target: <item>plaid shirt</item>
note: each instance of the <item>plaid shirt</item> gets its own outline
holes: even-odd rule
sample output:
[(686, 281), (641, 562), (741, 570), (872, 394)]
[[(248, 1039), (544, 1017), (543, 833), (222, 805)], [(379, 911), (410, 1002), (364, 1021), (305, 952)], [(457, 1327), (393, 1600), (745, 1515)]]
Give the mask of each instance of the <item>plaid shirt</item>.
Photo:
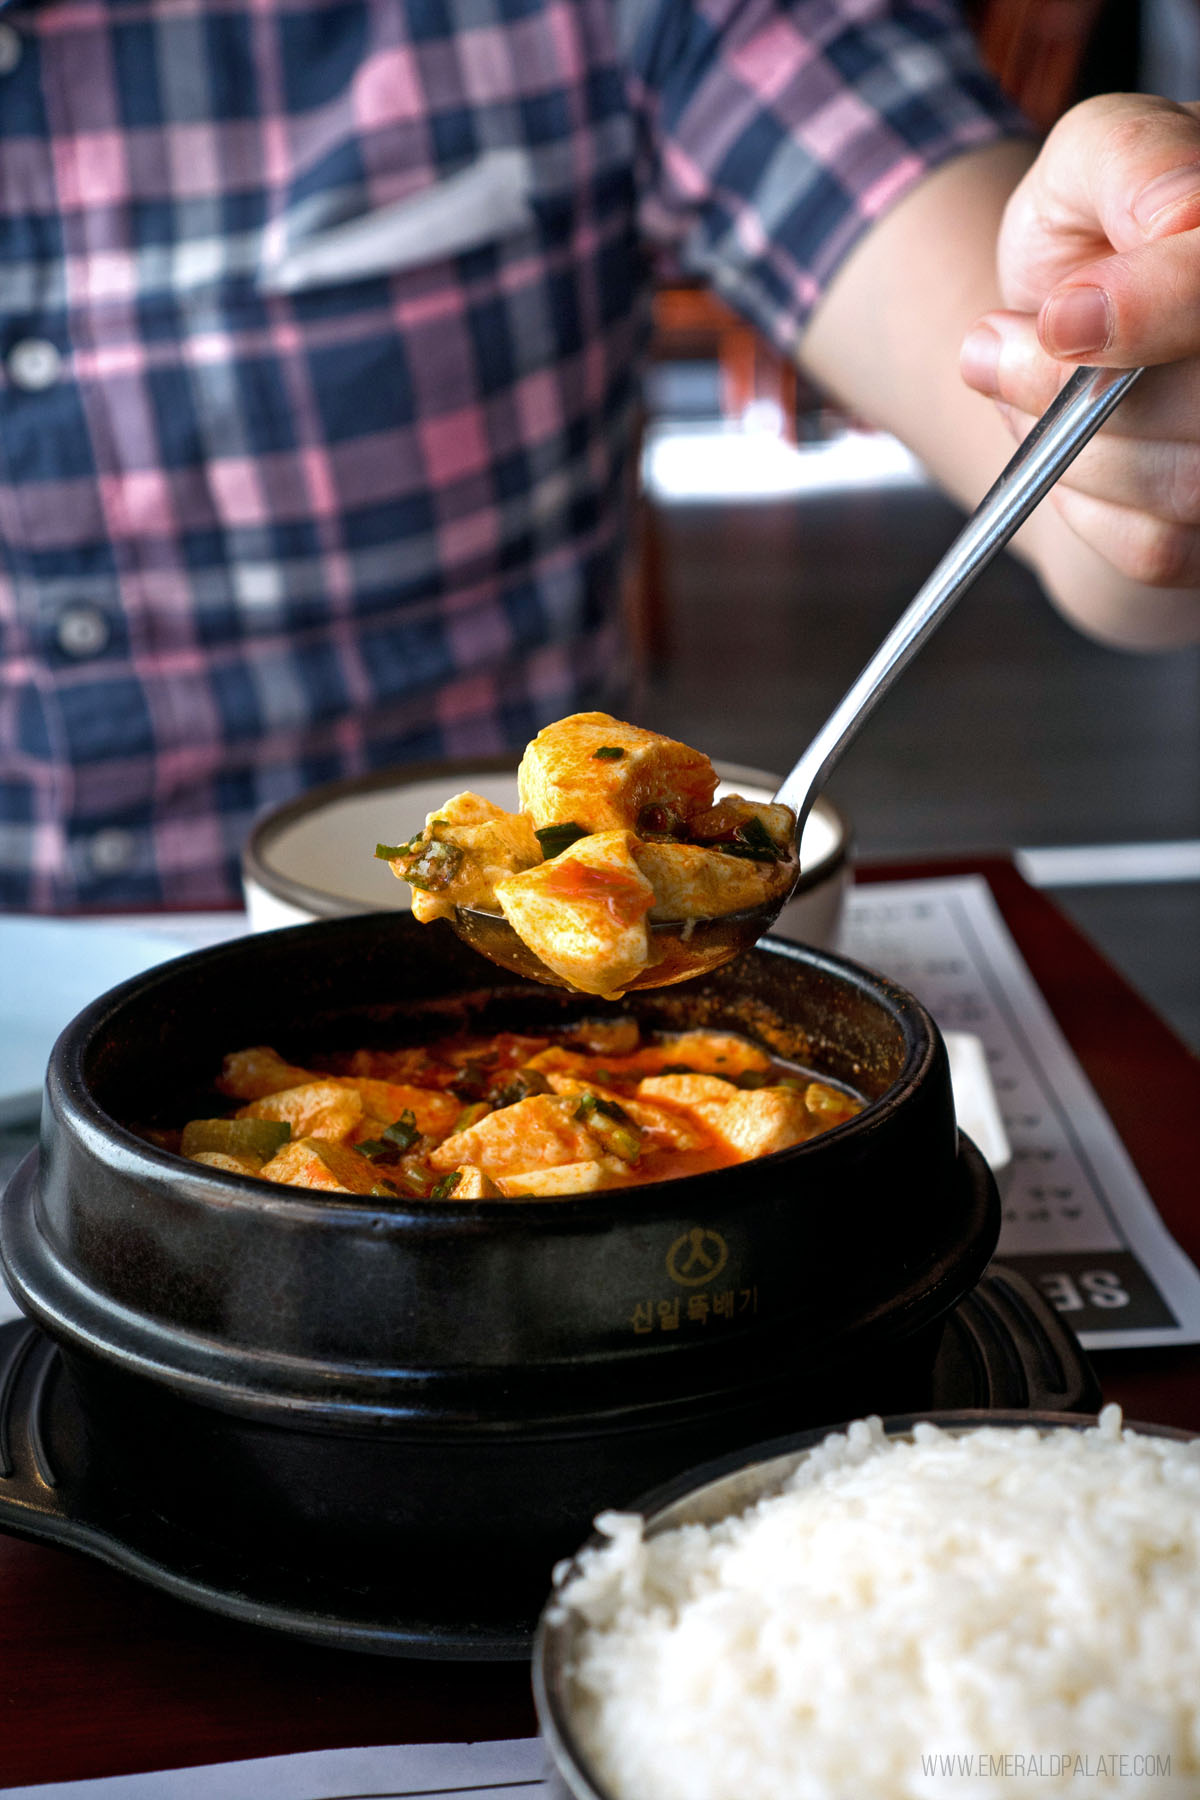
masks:
[(0, 10), (0, 904), (20, 909), (213, 904), (237, 894), (237, 853), (254, 814), (314, 783), (396, 761), (494, 752), (580, 705), (612, 703), (622, 668), (616, 578), (648, 314), (649, 249), (708, 279), (779, 345), (794, 351), (811, 308), (861, 230), (937, 161), (1021, 126), (984, 73), (948, 0), (73, 0), (30, 0)]

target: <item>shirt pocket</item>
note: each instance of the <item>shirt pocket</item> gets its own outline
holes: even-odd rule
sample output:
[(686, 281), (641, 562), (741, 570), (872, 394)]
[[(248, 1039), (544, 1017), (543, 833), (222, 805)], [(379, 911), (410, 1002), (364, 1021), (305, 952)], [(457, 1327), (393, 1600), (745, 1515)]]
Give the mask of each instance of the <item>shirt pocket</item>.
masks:
[(267, 234), (258, 273), (257, 288), (264, 294), (292, 294), (310, 289), (394, 274), (438, 262), (528, 230), (535, 220), (533, 157), (525, 147), (491, 149), (460, 169), (416, 193), (387, 205), (330, 223), (324, 206), (311, 201), (289, 210)]

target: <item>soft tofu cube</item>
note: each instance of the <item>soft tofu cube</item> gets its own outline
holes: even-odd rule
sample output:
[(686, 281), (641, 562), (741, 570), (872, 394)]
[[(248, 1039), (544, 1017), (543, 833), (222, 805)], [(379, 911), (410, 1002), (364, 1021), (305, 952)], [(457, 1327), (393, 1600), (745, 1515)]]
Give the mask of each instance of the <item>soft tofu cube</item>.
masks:
[(370, 1195), (380, 1182), (380, 1177), (364, 1157), (340, 1145), (313, 1137), (290, 1141), (258, 1171), (261, 1179), (327, 1192)]
[(677, 1107), (706, 1127), (719, 1142), (746, 1160), (800, 1143), (813, 1134), (812, 1120), (801, 1094), (779, 1086), (742, 1091), (719, 1077), (701, 1074), (648, 1077), (639, 1084), (638, 1095)]
[(812, 1120), (801, 1095), (789, 1089), (772, 1087), (739, 1092), (713, 1115), (704, 1108), (704, 1116), (718, 1138), (745, 1159), (761, 1157), (804, 1141), (813, 1134)]
[(694, 1072), (721, 1075), (732, 1081), (746, 1071), (765, 1072), (771, 1068), (770, 1056), (763, 1049), (741, 1036), (712, 1029), (701, 1029), (661, 1035), (656, 1042), (639, 1052), (638, 1061), (650, 1074), (652, 1062), (659, 1071), (675, 1065), (688, 1065)]
[(472, 827), (494, 822), (512, 817), (495, 803), (469, 790), (464, 790), (450, 798), (433, 812), (426, 816), (426, 830), (437, 823), (445, 823), (454, 827)]
[(791, 856), (795, 832), (795, 816), (789, 807), (771, 802), (752, 802), (735, 793), (724, 797), (708, 810), (692, 817), (689, 822), (689, 836), (704, 843), (720, 838), (729, 838), (753, 821), (760, 825), (776, 848), (786, 855)]
[(360, 1098), (363, 1110), (363, 1125), (358, 1135), (367, 1137), (378, 1136), (378, 1127), (396, 1123), (405, 1111), (412, 1113), (418, 1130), (424, 1137), (443, 1139), (452, 1129), (462, 1109), (462, 1102), (453, 1094), (375, 1078), (350, 1076), (335, 1078), (336, 1084), (356, 1092)]
[(255, 1046), (226, 1056), (216, 1086), (222, 1092), (232, 1097), (247, 1101), (255, 1100), (273, 1093), (303, 1085), (317, 1078), (313, 1072), (288, 1063), (273, 1049), (267, 1046)]
[(469, 1163), (493, 1178), (512, 1173), (600, 1159), (604, 1148), (583, 1122), (575, 1119), (576, 1100), (552, 1095), (535, 1095), (493, 1113), (447, 1139), (429, 1155), (430, 1166), (444, 1172)]
[(361, 1121), (364, 1111), (361, 1095), (329, 1077), (262, 1097), (239, 1109), (235, 1117), (285, 1121), (291, 1125), (293, 1139), (318, 1138), (340, 1142), (349, 1137)]
[[(683, 1064), (694, 1073), (723, 1075), (730, 1083), (744, 1072), (766, 1073), (772, 1068), (768, 1052), (743, 1037), (707, 1028), (694, 1031), (658, 1034), (653, 1042), (641, 1046), (630, 1055), (604, 1059), (613, 1070), (625, 1070), (631, 1077), (654, 1076)], [(596, 1064), (596, 1057), (554, 1045), (528, 1058), (528, 1065), (549, 1077), (554, 1073), (586, 1080)]]
[(596, 712), (572, 715), (547, 727), (528, 745), (517, 773), (521, 804), (537, 829), (573, 822), (589, 834), (638, 827), (639, 816), (647, 806), (661, 807), (678, 820), (710, 807), (717, 780), (709, 758), (681, 743)]
[(561, 855), (537, 867), (496, 882), (496, 893), (500, 906), (520, 939), (573, 988), (607, 998), (617, 998), (649, 963), (649, 937), (646, 918), (654, 902), (653, 890), (634, 859), (632, 835), (625, 831), (605, 831), (578, 841)]
[(710, 1142), (709, 1133), (681, 1111), (676, 1111), (643, 1098), (633, 1099), (617, 1091), (573, 1075), (550, 1073), (547, 1078), (555, 1094), (580, 1097), (586, 1092), (620, 1106), (632, 1122), (656, 1146), (679, 1150), (689, 1150), (701, 1147)]
[(530, 819), (522, 814), (510, 814), (482, 797), (468, 791), (453, 797), (428, 817), (423, 831), (389, 865), (395, 874), (413, 886), (412, 912), (421, 923), (452, 913), (457, 905), (496, 909), (495, 882), (500, 877), (536, 865), (543, 856)]
[(639, 842), (634, 851), (635, 860), (653, 888), (655, 900), (650, 915), (652, 920), (681, 920), (717, 917), (754, 908), (782, 894), (793, 879), (794, 867), (783, 863), (754, 861), (697, 845), (678, 843)]
[(557, 1197), (615, 1187), (627, 1182), (628, 1171), (616, 1157), (563, 1165), (548, 1169), (529, 1170), (499, 1178), (503, 1196), (510, 1198)]
[(682, 1109), (694, 1109), (704, 1105), (723, 1105), (737, 1093), (730, 1080), (714, 1075), (699, 1073), (648, 1076), (638, 1084), (638, 1097), (663, 1102)]

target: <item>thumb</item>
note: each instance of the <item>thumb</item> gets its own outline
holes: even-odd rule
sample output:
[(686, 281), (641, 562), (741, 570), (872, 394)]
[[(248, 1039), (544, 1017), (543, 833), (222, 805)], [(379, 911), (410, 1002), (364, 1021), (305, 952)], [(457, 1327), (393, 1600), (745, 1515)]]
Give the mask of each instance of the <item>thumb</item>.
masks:
[(1094, 262), (1052, 292), (1038, 313), (1037, 334), (1044, 349), (1057, 359), (1124, 368), (1180, 361), (1200, 354), (1200, 229), (1193, 229), (1127, 254)]
[(1009, 206), (1000, 238), (1000, 272), (1010, 303), (1037, 313), (1039, 337), (1046, 352), (1067, 360), (1089, 359), (1117, 367), (1173, 360), (1200, 350), (1200, 104), (1186, 106), (1144, 95), (1105, 95), (1072, 109), (1057, 125)]

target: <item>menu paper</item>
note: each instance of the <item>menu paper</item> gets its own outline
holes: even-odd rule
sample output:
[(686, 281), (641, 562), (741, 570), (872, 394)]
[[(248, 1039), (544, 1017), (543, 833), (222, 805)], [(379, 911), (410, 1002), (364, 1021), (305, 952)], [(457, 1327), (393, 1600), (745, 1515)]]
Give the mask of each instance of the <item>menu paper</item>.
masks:
[(921, 999), (945, 1032), (966, 1031), (981, 1039), (1012, 1151), (1011, 1162), (998, 1172), (1003, 1222), (997, 1258), (1031, 1281), (1069, 1324), (1088, 1351), (1200, 1342), (1200, 1273), (1170, 1237), (1125, 1149), (1015, 946), (983, 877), (862, 885), (848, 897), (839, 946), (845, 956), (887, 975)]
[(538, 1738), (457, 1744), (453, 1743), (326, 1750), (213, 1765), (41, 1785), (0, 1788), (0, 1800), (436, 1800), (546, 1800), (545, 1752)]

